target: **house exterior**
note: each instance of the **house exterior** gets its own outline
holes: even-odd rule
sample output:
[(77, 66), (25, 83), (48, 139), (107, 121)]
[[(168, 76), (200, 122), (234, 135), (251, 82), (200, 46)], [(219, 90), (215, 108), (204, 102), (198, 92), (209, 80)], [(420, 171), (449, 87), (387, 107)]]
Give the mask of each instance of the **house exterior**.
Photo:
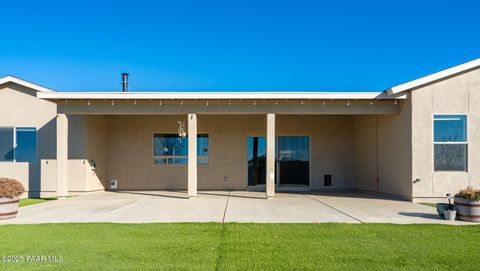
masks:
[(472, 61), (380, 92), (327, 93), (323, 92), (176, 92), (59, 92), (10, 76), (0, 78), (0, 176), (20, 179), (31, 197), (65, 196), (105, 190), (186, 190), (189, 197), (194, 198), (199, 190), (265, 190), (267, 198), (273, 198), (276, 191), (342, 190), (349, 189), (391, 194), (409, 200), (444, 197), (446, 193), (454, 193), (467, 186), (480, 187), (480, 59)]

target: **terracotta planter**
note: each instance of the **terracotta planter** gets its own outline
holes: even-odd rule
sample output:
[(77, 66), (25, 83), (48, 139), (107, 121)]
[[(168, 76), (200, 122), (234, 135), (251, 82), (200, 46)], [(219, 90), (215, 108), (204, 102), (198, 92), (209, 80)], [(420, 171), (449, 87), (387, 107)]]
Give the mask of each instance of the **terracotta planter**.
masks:
[(457, 211), (457, 218), (464, 221), (479, 222), (480, 222), (480, 201), (475, 201), (458, 197), (455, 197), (454, 200), (455, 208)]

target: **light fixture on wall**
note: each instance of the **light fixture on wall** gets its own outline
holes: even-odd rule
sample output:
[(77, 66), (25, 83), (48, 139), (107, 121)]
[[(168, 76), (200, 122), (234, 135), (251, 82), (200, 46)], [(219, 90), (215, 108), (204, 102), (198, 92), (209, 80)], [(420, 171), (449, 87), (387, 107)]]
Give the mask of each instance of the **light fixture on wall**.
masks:
[(88, 106), (92, 105), (91, 104), (90, 100), (88, 100)]
[(347, 101), (347, 106), (350, 106), (350, 100)]
[(115, 105), (115, 101), (113, 100), (112, 99), (112, 104), (110, 105), (114, 106)]
[(162, 100), (159, 100), (159, 106), (162, 106)]
[(179, 124), (178, 133), (179, 137), (185, 138), (186, 137), (185, 126), (185, 122), (179, 121), (176, 122)]

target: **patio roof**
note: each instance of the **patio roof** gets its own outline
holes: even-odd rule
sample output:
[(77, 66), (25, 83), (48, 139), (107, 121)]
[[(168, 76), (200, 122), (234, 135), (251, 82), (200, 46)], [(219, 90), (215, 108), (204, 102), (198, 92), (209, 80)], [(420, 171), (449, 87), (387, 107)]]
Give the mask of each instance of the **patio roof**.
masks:
[(180, 99), (185, 100), (203, 100), (207, 99), (216, 100), (259, 100), (263, 99), (268, 100), (289, 100), (294, 99), (317, 100), (380, 100), (387, 99), (391, 100), (398, 99), (406, 99), (406, 95), (391, 96), (384, 92), (52, 92), (48, 93), (38, 93), (37, 95), (39, 98), (51, 100), (134, 100), (176, 100)]

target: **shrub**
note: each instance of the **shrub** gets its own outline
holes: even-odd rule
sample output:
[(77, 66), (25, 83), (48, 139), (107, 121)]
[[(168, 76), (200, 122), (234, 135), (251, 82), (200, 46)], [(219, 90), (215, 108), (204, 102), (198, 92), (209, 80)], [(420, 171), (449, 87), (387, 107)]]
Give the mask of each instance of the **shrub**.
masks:
[(475, 189), (469, 186), (465, 189), (461, 190), (457, 195), (456, 193), (456, 197), (458, 197), (466, 199), (475, 201), (479, 201), (480, 199), (480, 189)]
[(12, 179), (4, 178), (0, 178), (0, 198), (4, 197), (9, 198), (13, 198), (17, 197), (21, 195), (25, 192), (25, 190), (23, 186), (19, 181)]

